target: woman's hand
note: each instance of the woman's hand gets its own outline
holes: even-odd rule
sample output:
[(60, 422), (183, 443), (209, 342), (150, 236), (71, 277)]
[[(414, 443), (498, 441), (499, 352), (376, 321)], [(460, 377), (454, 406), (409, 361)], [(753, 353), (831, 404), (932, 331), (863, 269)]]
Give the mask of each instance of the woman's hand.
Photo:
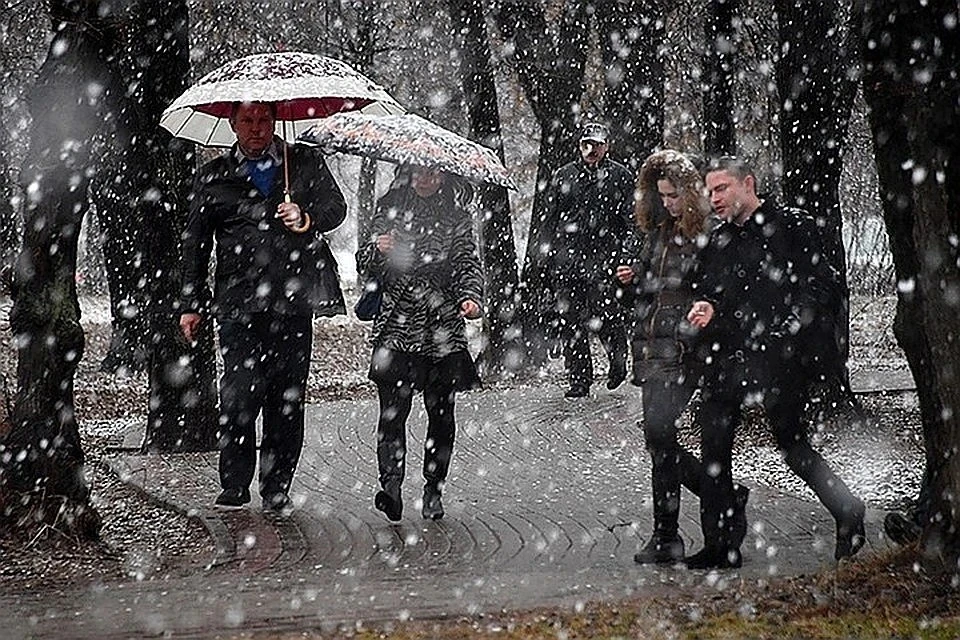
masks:
[(623, 284), (629, 284), (633, 280), (634, 276), (634, 272), (632, 267), (627, 265), (619, 265), (616, 269), (616, 278)]
[(695, 301), (687, 315), (687, 320), (694, 326), (701, 329), (707, 326), (711, 321), (715, 312), (713, 305), (709, 302), (705, 301)]
[(388, 233), (377, 236), (376, 241), (376, 246), (378, 251), (383, 254), (387, 254), (393, 250), (395, 246), (395, 239), (393, 233)]
[(461, 304), (460, 311), (461, 315), (467, 319), (477, 319), (481, 317), (482, 311), (478, 303), (469, 299), (463, 301)]

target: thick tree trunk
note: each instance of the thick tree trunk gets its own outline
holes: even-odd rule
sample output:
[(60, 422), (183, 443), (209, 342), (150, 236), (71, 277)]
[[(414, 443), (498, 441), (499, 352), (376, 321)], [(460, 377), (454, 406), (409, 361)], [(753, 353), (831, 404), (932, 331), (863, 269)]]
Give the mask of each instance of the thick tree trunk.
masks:
[(525, 366), (538, 366), (545, 361), (551, 343), (550, 308), (545, 308), (553, 278), (546, 270), (543, 249), (550, 240), (544, 236), (547, 208), (546, 188), (554, 171), (563, 164), (577, 157), (576, 133), (578, 108), (584, 91), (584, 71), (589, 40), (590, 6), (585, 2), (567, 3), (560, 19), (559, 32), (555, 42), (549, 41), (546, 20), (541, 4), (535, 0), (510, 0), (502, 3), (495, 18), (503, 39), (512, 46), (512, 61), (541, 130), (536, 189), (521, 280), (519, 286), (521, 301), (520, 309), (526, 353)]
[[(12, 285), (13, 275), (13, 267), (15, 262), (20, 228), (17, 213), (12, 205), (11, 200), (13, 190), (8, 163), (9, 136), (5, 127), (0, 126), (0, 170), (0, 295), (8, 294)], [(2, 122), (2, 105), (0, 105), (0, 122)]]
[[(129, 136), (116, 136), (127, 138), (120, 142), (126, 149), (110, 149), (102, 159), (104, 165), (91, 188), (99, 223), (103, 233), (102, 242), (111, 312), (111, 338), (108, 351), (100, 365), (101, 371), (116, 372), (122, 368), (132, 371), (142, 371), (145, 365), (148, 338), (147, 291), (148, 275), (144, 261), (146, 222), (141, 216), (142, 212), (135, 204), (142, 194), (143, 180), (129, 179), (128, 171), (141, 161), (142, 152), (133, 149)], [(110, 88), (118, 92), (127, 90), (123, 86)]]
[(602, 45), (602, 58), (606, 79), (606, 89), (604, 95), (604, 114), (614, 131), (611, 155), (633, 169), (638, 171), (640, 162), (663, 143), (665, 74), (662, 54), (665, 29), (663, 2), (656, 0), (629, 0), (625, 2), (597, 3), (596, 14)]
[(132, 217), (144, 220), (143, 269), (150, 275), (145, 283), (148, 368), (150, 387), (147, 430), (142, 447), (143, 451), (202, 451), (215, 449), (217, 440), (216, 375), (212, 333), (204, 332), (195, 347), (188, 346), (180, 331), (178, 303), (180, 284), (180, 238), (186, 223), (189, 189), (193, 174), (192, 150), (183, 143), (174, 140), (158, 125), (163, 109), (185, 89), (189, 72), (188, 9), (185, 0), (143, 1), (136, 6), (132, 22), (140, 27), (132, 47), (132, 72), (139, 78), (138, 91), (127, 106), (128, 118), (135, 126), (136, 137), (128, 149), (131, 159), (128, 174), (138, 186)]
[(710, 156), (736, 153), (736, 140), (734, 124), (735, 113), (733, 95), (734, 62), (741, 38), (734, 24), (734, 16), (739, 12), (740, 0), (710, 0), (707, 5), (707, 14), (704, 27), (705, 33), (703, 112), (703, 134), (704, 154)]
[(84, 348), (75, 280), (78, 235), (86, 201), (90, 156), (89, 144), (103, 118), (100, 101), (105, 94), (91, 94), (90, 86), (103, 86), (117, 44), (110, 13), (104, 2), (50, 2), (51, 16), (56, 29), (47, 57), (27, 98), (33, 117), (30, 146), (22, 174), (27, 198), (24, 245), (18, 261), (11, 326), (18, 343), (18, 385), (12, 419), (13, 428), (0, 446), (0, 500), (5, 501), (1, 513), (8, 518), (24, 507), (34, 510), (34, 519), (61, 525), (91, 539), (99, 536), (100, 518), (89, 502), (89, 490), (83, 478), (83, 454), (74, 408), (73, 377)]
[[(517, 259), (513, 236), (507, 188), (487, 184), (480, 187), (481, 225), (481, 248), (486, 280), (487, 302), (484, 325), (487, 340), (480, 360), (486, 372), (496, 376), (517, 368), (523, 359), (522, 332), (515, 324), (517, 317), (518, 292)], [(461, 74), (470, 123), (470, 138), (495, 149), (500, 159), (504, 159), (500, 120), (489, 45), (483, 11), (483, 3), (478, 0), (446, 0), (455, 33), (460, 34)]]
[(955, 319), (960, 289), (960, 252), (954, 238), (960, 237), (960, 85), (954, 71), (960, 66), (960, 36), (955, 22), (957, 3), (941, 0), (923, 5), (907, 0), (892, 3), (867, 0), (863, 5), (862, 49), (866, 64), (864, 86), (874, 140), (884, 214), (899, 284), (896, 335), (907, 356), (917, 388), (923, 426), (931, 506), (926, 518), (922, 545), (926, 556), (953, 572), (960, 553), (960, 415), (960, 350)]
[(839, 188), (848, 129), (857, 83), (849, 70), (855, 66), (856, 49), (850, 42), (857, 37), (858, 25), (840, 26), (841, 10), (836, 0), (777, 0), (781, 56), (776, 73), (780, 102), (780, 144), (783, 161), (783, 193), (786, 205), (804, 208), (817, 219), (826, 259), (839, 272), (842, 289), (842, 309), (837, 318), (834, 334), (843, 361), (849, 356), (849, 293), (846, 282), (846, 262), (842, 234), (842, 213), (840, 207)]

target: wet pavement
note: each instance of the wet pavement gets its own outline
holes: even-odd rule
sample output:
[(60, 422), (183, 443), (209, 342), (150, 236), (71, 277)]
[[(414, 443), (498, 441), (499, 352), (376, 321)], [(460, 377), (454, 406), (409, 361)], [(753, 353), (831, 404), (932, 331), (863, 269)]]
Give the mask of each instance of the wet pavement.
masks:
[[(141, 456), (118, 451), (108, 462), (122, 478), (172, 508), (202, 520), (218, 548), (206, 568), (186, 577), (98, 586), (69, 592), (0, 596), (0, 637), (105, 638), (155, 635), (212, 636), (263, 629), (331, 630), (339, 627), (549, 606), (574, 607), (589, 601), (612, 601), (643, 594), (682, 598), (689, 604), (719, 589), (833, 567), (834, 527), (828, 512), (802, 487), (794, 490), (776, 479), (789, 474), (773, 448), (760, 444), (739, 447), (735, 472), (752, 490), (748, 511), (751, 527), (744, 545), (744, 565), (741, 570), (712, 573), (635, 565), (631, 557), (652, 529), (648, 458), (640, 432), (638, 391), (628, 384), (611, 393), (598, 384), (591, 398), (573, 401), (562, 398), (562, 389), (552, 385), (476, 392), (458, 396), (458, 432), (453, 464), (444, 497), (447, 517), (437, 522), (420, 519), (421, 467), (425, 416), (418, 398), (409, 422), (409, 449), (403, 521), (392, 525), (372, 506), (376, 485), (375, 438), (376, 400), (325, 403), (308, 406), (306, 443), (292, 492), (297, 509), (286, 519), (262, 514), (257, 496), (247, 510), (218, 512), (211, 507), (218, 490), (215, 453)], [(880, 531), (881, 512), (871, 498), (892, 472), (917, 467), (909, 443), (874, 442), (876, 431), (852, 429), (819, 437), (817, 446), (871, 508), (867, 513), (868, 552), (887, 547)], [(691, 550), (701, 546), (695, 497), (683, 494), (681, 532)], [(853, 380), (861, 393), (896, 384), (889, 378), (867, 384), (862, 376)], [(133, 429), (127, 441), (136, 447), (142, 434)]]

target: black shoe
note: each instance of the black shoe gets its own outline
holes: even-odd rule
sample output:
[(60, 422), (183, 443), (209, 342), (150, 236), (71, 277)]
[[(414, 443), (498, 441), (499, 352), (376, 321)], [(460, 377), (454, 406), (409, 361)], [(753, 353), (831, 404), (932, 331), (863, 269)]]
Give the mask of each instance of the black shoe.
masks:
[(613, 390), (617, 388), (625, 381), (627, 374), (626, 366), (623, 363), (618, 365), (611, 365), (608, 375), (606, 386), (608, 390)]
[(589, 387), (578, 385), (574, 385), (563, 395), (567, 398), (579, 398), (586, 397), (589, 393)]
[(440, 520), (445, 514), (441, 499), (441, 494), (438, 490), (429, 488), (424, 488), (423, 503), (421, 513), (423, 518), (429, 520)]
[(262, 495), (262, 502), (264, 511), (286, 516), (290, 514), (293, 510), (293, 503), (288, 494), (283, 491)]
[(748, 524), (745, 510), (749, 497), (750, 489), (743, 485), (737, 485), (735, 490), (734, 505), (734, 509), (731, 521), (731, 532), (733, 547), (738, 548), (741, 546), (747, 532)]
[(229, 510), (237, 509), (241, 508), (251, 500), (249, 489), (245, 488), (224, 488), (215, 501), (215, 506), (222, 509)]
[(895, 543), (902, 546), (908, 546), (917, 542), (920, 538), (922, 534), (922, 527), (914, 521), (898, 513), (888, 513), (884, 520), (884, 531), (887, 537)]
[(733, 548), (729, 549), (709, 547), (705, 547), (695, 554), (684, 559), (683, 562), (689, 569), (723, 569), (740, 568), (742, 565), (742, 557), (739, 549)]
[(857, 505), (851, 513), (842, 520), (837, 522), (835, 560), (851, 557), (859, 551), (865, 544), (864, 514), (865, 510), (863, 503), (858, 501)]
[(639, 564), (675, 564), (683, 561), (685, 553), (685, 546), (683, 540), (678, 536), (663, 538), (655, 533), (642, 550), (634, 555), (634, 561)]
[(397, 487), (386, 487), (385, 489), (378, 491), (375, 497), (375, 507), (384, 513), (390, 521), (396, 522), (401, 520), (403, 507), (399, 484)]

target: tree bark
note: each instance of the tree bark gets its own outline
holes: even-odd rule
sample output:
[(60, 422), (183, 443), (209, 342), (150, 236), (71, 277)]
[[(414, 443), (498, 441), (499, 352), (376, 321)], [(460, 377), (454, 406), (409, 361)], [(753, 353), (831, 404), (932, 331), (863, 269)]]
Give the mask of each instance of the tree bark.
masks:
[(921, 543), (926, 558), (955, 573), (960, 550), (960, 455), (960, 370), (960, 343), (957, 339), (955, 318), (960, 288), (959, 254), (956, 239), (960, 234), (960, 83), (954, 71), (960, 66), (960, 35), (956, 26), (957, 2), (939, 0), (922, 5), (909, 0), (890, 2), (865, 0), (861, 6), (863, 22), (861, 45), (865, 63), (864, 86), (875, 145), (882, 204), (898, 281), (898, 304), (894, 331), (906, 354), (916, 385), (921, 410), (931, 502)]
[(186, 0), (144, 0), (135, 5), (136, 14), (131, 21), (137, 28), (132, 47), (130, 72), (140, 81), (126, 109), (135, 136), (125, 151), (130, 159), (128, 175), (136, 187), (133, 217), (144, 221), (143, 264), (147, 277), (144, 289), (146, 294), (147, 362), (150, 390), (146, 433), (141, 450), (171, 452), (215, 450), (217, 443), (217, 402), (215, 357), (212, 332), (208, 326), (194, 347), (186, 343), (179, 328), (180, 238), (186, 223), (189, 191), (193, 175), (192, 147), (174, 139), (158, 125), (163, 109), (186, 89), (189, 72), (188, 12)]
[[(481, 216), (481, 250), (485, 273), (487, 300), (484, 327), (487, 340), (480, 359), (485, 371), (495, 377), (517, 368), (522, 360), (522, 330), (515, 326), (518, 297), (517, 257), (513, 237), (509, 200), (506, 188), (488, 184), (479, 187)], [(446, 0), (455, 34), (459, 34), (461, 73), (470, 124), (470, 138), (494, 149), (502, 162), (504, 155), (496, 89), (482, 4), (481, 0)]]
[(7, 518), (22, 506), (33, 510), (35, 521), (54, 522), (89, 539), (99, 536), (100, 517), (89, 502), (89, 490), (83, 478), (84, 458), (75, 414), (73, 384), (76, 367), (84, 352), (84, 336), (80, 325), (75, 278), (78, 235), (87, 197), (91, 142), (102, 120), (106, 93), (91, 92), (91, 87), (104, 87), (118, 43), (114, 19), (106, 3), (62, 0), (49, 3), (54, 32), (48, 55), (27, 98), (33, 117), (30, 145), (22, 172), (27, 198), (23, 249), (18, 260), (10, 324), (18, 344), (18, 384), (12, 418), (13, 428), (0, 446), (0, 499), (11, 500), (1, 511)]
[(496, 21), (504, 41), (510, 45), (510, 55), (522, 87), (541, 129), (536, 188), (527, 245), (519, 288), (521, 299), (520, 311), (525, 345), (525, 366), (538, 366), (545, 361), (550, 343), (549, 309), (543, 307), (552, 278), (546, 270), (544, 249), (551, 240), (544, 236), (547, 208), (546, 188), (554, 171), (563, 164), (577, 158), (576, 135), (578, 105), (584, 92), (584, 71), (589, 41), (590, 7), (586, 2), (565, 2), (555, 40), (550, 39), (543, 8), (537, 0), (505, 0), (496, 14)]
[(858, 83), (850, 70), (855, 67), (857, 24), (841, 25), (841, 9), (837, 0), (777, 0), (781, 57), (776, 72), (780, 104), (780, 144), (783, 161), (783, 194), (786, 205), (803, 208), (817, 219), (826, 259), (840, 275), (842, 308), (834, 328), (834, 336), (843, 361), (849, 357), (849, 292), (847, 287), (845, 249), (843, 243), (839, 188), (852, 106)]
[(709, 156), (736, 154), (736, 142), (734, 118), (733, 82), (736, 52), (741, 38), (732, 20), (739, 10), (740, 0), (711, 0), (708, 4), (704, 28), (705, 36), (703, 110), (703, 135), (704, 153)]
[(602, 43), (601, 56), (606, 76), (604, 99), (604, 115), (611, 125), (614, 143), (611, 147), (611, 154), (632, 169), (639, 170), (639, 164), (663, 143), (665, 74), (661, 51), (665, 35), (664, 6), (660, 0), (628, 0), (624, 2), (608, 2), (596, 4), (596, 14)]

